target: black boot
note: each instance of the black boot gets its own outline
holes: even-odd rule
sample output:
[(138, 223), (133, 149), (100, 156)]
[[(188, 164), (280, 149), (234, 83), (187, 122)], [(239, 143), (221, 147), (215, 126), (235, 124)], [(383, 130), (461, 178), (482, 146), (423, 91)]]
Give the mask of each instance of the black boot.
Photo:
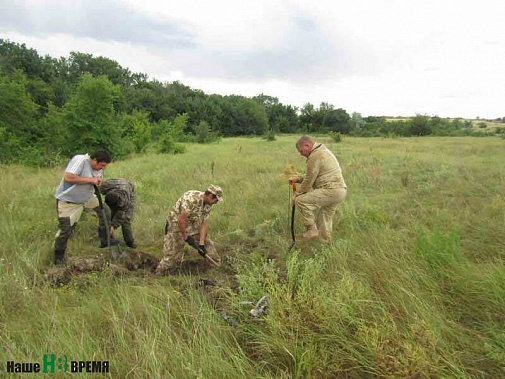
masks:
[(65, 250), (55, 250), (54, 253), (54, 264), (57, 265), (63, 265), (65, 262), (66, 261), (65, 256)]
[[(102, 248), (107, 248), (108, 246), (108, 244), (106, 234), (104, 237), (104, 233), (99, 230), (99, 233), (101, 242), (99, 247)], [(121, 242), (115, 238), (111, 235), (109, 236), (110, 240), (110, 246), (115, 246), (119, 244)]]
[(137, 248), (137, 245), (133, 242), (135, 241), (129, 241), (125, 243), (127, 244), (126, 245), (131, 248), (133, 249)]

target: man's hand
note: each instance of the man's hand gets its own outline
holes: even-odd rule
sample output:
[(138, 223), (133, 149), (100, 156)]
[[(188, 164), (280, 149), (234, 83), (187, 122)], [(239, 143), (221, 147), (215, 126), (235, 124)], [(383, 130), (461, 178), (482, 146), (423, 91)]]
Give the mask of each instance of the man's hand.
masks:
[(100, 186), (101, 184), (102, 179), (99, 177), (93, 177), (89, 178), (90, 180), (90, 184), (97, 185), (95, 186)]
[(185, 241), (187, 243), (192, 247), (196, 249), (199, 254), (204, 258), (207, 252), (205, 246), (206, 245), (198, 245), (194, 237), (190, 236), (186, 238)]
[(198, 253), (203, 257), (205, 257), (207, 253), (205, 246), (206, 245), (200, 244), (199, 246)]
[(115, 228), (111, 226), (110, 231), (111, 236), (115, 237)]
[(194, 238), (195, 237), (190, 236), (186, 238), (185, 237), (185, 242), (188, 243), (188, 244), (196, 249), (198, 249), (198, 246)]

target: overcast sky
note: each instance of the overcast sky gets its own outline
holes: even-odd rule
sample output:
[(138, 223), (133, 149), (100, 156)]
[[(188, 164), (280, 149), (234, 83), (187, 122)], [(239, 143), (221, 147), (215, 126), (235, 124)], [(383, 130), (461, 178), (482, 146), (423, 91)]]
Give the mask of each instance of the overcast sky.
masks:
[(505, 116), (505, 0), (346, 0), (342, 1), (292, 0), (203, 0), (199, 1), (111, 0), (0, 0), (0, 37), (35, 48), (39, 53), (59, 57), (77, 51), (108, 57), (133, 71), (146, 73), (152, 78), (164, 81), (176, 80), (207, 93), (254, 95), (262, 93), (277, 97), (282, 103), (300, 107), (309, 102), (317, 106), (324, 101), (351, 112), (359, 112), (365, 115), (409, 116), (418, 113), (444, 117), (493, 118)]

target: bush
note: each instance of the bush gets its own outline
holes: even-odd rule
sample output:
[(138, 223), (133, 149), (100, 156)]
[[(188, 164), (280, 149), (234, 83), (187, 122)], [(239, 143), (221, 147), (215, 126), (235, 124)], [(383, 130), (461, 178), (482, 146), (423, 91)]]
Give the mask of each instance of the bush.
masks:
[(152, 125), (149, 121), (147, 112), (143, 112), (135, 110), (130, 114), (123, 113), (118, 116), (118, 125), (122, 131), (122, 138), (124, 143), (130, 145), (126, 148), (128, 152), (133, 150), (137, 153), (143, 153), (151, 141), (152, 129)]
[(328, 134), (334, 141), (338, 143), (338, 142), (342, 142), (343, 138), (340, 132), (329, 132)]
[(261, 137), (267, 141), (274, 141), (276, 140), (276, 136), (274, 131), (270, 130), (272, 131), (269, 131)]
[(186, 149), (185, 146), (179, 143), (176, 143), (170, 133), (165, 133), (165, 134), (161, 136), (159, 141), (158, 148), (158, 152), (165, 154), (180, 154), (184, 153)]
[(209, 124), (205, 121), (201, 121), (199, 124), (194, 127), (195, 137), (196, 135), (196, 141), (199, 143), (209, 143), (215, 141), (219, 139), (219, 137), (216, 133), (211, 131), (211, 128)]
[(126, 146), (121, 143), (121, 132), (115, 115), (114, 104), (120, 93), (120, 87), (113, 85), (105, 76), (93, 77), (89, 74), (83, 74), (73, 94), (63, 109), (63, 118), (68, 130), (67, 140), (63, 147), (63, 154), (72, 155), (86, 151), (100, 150), (104, 149), (109, 151), (114, 159), (120, 159), (126, 156), (129, 152), (122, 149)]

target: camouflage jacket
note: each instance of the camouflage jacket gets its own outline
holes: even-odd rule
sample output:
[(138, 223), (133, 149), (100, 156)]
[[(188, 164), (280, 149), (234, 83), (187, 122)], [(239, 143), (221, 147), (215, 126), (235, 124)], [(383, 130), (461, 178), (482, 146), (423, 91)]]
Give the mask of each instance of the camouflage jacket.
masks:
[(334, 154), (324, 145), (315, 142), (310, 154), (307, 159), (307, 166), (305, 175), (297, 177), (297, 182), (301, 183), (299, 194), (310, 192), (313, 189), (332, 189), (347, 188), (346, 184), (342, 175), (342, 172), (338, 161)]
[(117, 228), (127, 221), (132, 222), (136, 197), (134, 187), (132, 183), (124, 179), (108, 179), (103, 181), (100, 187), (100, 192), (105, 195), (113, 191), (118, 196), (118, 203), (113, 217), (111, 223), (111, 227)]
[(211, 205), (203, 203), (204, 192), (191, 190), (185, 193), (178, 199), (168, 217), (168, 221), (170, 225), (170, 231), (177, 233), (179, 232), (178, 220), (180, 215), (184, 210), (187, 214), (186, 223), (186, 234), (189, 236), (194, 235), (199, 233), (203, 221), (209, 218), (212, 207)]

